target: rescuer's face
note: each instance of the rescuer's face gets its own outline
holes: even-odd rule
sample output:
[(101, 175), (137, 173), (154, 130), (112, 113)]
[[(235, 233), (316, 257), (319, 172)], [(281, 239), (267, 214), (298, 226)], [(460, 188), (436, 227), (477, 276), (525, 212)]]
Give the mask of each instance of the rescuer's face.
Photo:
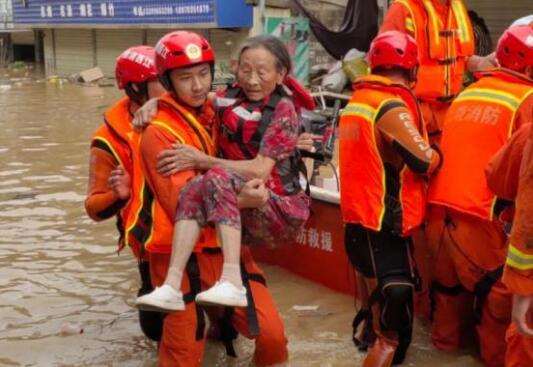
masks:
[(170, 79), (177, 97), (183, 102), (192, 107), (201, 107), (206, 101), (212, 85), (212, 77), (210, 65), (208, 63), (204, 63), (190, 67), (174, 69), (170, 73)]

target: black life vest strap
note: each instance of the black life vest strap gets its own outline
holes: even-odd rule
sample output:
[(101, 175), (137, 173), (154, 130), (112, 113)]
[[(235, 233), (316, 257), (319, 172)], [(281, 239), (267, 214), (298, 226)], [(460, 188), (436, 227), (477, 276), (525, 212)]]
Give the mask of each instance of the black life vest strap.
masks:
[(449, 296), (457, 296), (462, 293), (467, 292), (467, 289), (460, 283), (454, 286), (449, 287), (445, 286), (438, 282), (432, 281), (429, 287), (430, 309), (430, 320), (433, 321), (436, 307), (436, 294), (439, 293)]
[[(196, 296), (201, 290), (200, 271), (198, 263), (197, 255), (194, 253), (192, 253), (187, 263), (186, 268), (186, 272), (189, 280), (190, 288), (190, 292), (189, 292), (183, 296), (184, 302), (188, 304), (195, 301)], [(196, 340), (202, 340), (204, 337), (206, 322), (204, 313), (199, 304), (195, 304), (197, 320)]]
[(258, 128), (252, 136), (249, 143), (256, 149), (259, 149), (262, 139), (266, 131), (272, 120), (273, 115), (277, 105), (287, 95), (282, 86), (277, 86), (270, 98), (268, 102), (264, 107), (262, 113), (261, 119)]
[(151, 211), (152, 203), (155, 198), (149, 186), (145, 182), (143, 193), (143, 204), (141, 208), (136, 222), (134, 226), (131, 231), (132, 236), (135, 238), (140, 246), (141, 256), (144, 256), (145, 252), (145, 244), (147, 240), (152, 229), (153, 221)]
[[(367, 351), (369, 347), (373, 344), (376, 336), (373, 330), (373, 317), (371, 309), (360, 309), (355, 316), (352, 322), (352, 340), (359, 351)], [(365, 322), (361, 336), (361, 339), (357, 338), (357, 330), (362, 322)]]
[(482, 313), (484, 305), (491, 290), (495, 283), (502, 277), (503, 273), (504, 266), (502, 265), (494, 270), (486, 273), (483, 276), (476, 284), (474, 288), (475, 299), (474, 302), (474, 319), (477, 325), (481, 322)]
[[(249, 282), (252, 281), (257, 282), (266, 286), (266, 281), (262, 275), (258, 273), (247, 273), (243, 264), (241, 264), (243, 284), (244, 284), (247, 291), (248, 304), (247, 309), (247, 315), (249, 327), (249, 331), (252, 336), (259, 336), (259, 327), (255, 305)], [(233, 342), (237, 337), (238, 333), (233, 326), (232, 320), (234, 313), (234, 307), (225, 307), (223, 318), (219, 321), (220, 336), (220, 340), (224, 345), (228, 356), (237, 357), (233, 343)]]

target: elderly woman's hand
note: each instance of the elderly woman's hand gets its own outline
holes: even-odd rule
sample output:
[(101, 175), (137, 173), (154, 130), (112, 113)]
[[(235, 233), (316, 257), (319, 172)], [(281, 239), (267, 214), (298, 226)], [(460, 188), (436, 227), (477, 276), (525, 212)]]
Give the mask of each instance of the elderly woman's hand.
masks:
[(158, 112), (158, 104), (159, 98), (153, 98), (146, 102), (143, 106), (136, 111), (134, 118), (132, 121), (133, 126), (137, 129), (142, 129), (147, 126)]
[(245, 183), (239, 193), (238, 198), (238, 204), (239, 208), (259, 208), (265, 205), (269, 198), (269, 192), (264, 183), (261, 179), (253, 179)]
[(316, 151), (316, 149), (314, 146), (314, 142), (323, 138), (319, 135), (317, 135), (309, 133), (303, 133), (299, 135), (297, 143), (297, 148), (301, 150), (307, 151), (312, 153)]
[(179, 171), (202, 168), (200, 166), (203, 159), (207, 157), (206, 155), (197, 149), (188, 145), (180, 144), (174, 144), (171, 149), (165, 150), (160, 153), (158, 157), (157, 169), (162, 175), (167, 176), (171, 175)]

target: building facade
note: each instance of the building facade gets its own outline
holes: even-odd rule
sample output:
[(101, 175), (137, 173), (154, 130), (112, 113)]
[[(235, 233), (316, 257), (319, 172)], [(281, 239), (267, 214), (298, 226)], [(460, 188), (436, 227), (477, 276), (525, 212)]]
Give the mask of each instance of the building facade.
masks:
[[(15, 27), (28, 27), (34, 30), (42, 42), (44, 67), (47, 75), (67, 76), (95, 66), (100, 67), (106, 76), (113, 76), (116, 57), (125, 49), (131, 46), (141, 44), (154, 45), (160, 37), (171, 30), (182, 29), (193, 30), (204, 34), (211, 42), (217, 55), (218, 67), (228, 69), (230, 59), (238, 44), (248, 36), (254, 24), (254, 7), (248, 4), (246, 0), (104, 0), (97, 1), (83, 0), (60, 1), (54, 0), (15, 0), (13, 4), (13, 18)], [(288, 9), (281, 13), (289, 15)]]

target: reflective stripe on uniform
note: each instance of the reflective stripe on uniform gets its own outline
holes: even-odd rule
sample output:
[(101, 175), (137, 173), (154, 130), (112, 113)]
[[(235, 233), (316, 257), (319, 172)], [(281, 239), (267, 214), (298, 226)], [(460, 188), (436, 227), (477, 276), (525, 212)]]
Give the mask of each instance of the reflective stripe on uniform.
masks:
[(504, 92), (492, 89), (482, 88), (471, 88), (461, 93), (456, 99), (456, 101), (473, 100), (483, 101), (488, 102), (499, 104), (505, 106), (513, 111), (517, 110), (521, 103), (520, 99), (509, 93)]
[(342, 112), (342, 116), (355, 116), (360, 117), (373, 124), (376, 114), (377, 110), (372, 108), (366, 104), (356, 103), (349, 103)]
[(533, 270), (533, 254), (527, 254), (511, 244), (510, 243), (506, 263), (507, 265), (520, 270)]
[(118, 154), (111, 143), (106, 139), (100, 136), (96, 136), (93, 140), (97, 140), (104, 144), (109, 150), (112, 154), (121, 167), (124, 167), (124, 165)]
[(437, 46), (438, 45), (440, 44), (440, 37), (439, 30), (440, 28), (438, 22), (439, 22), (439, 18), (433, 5), (431, 1), (432, 0), (425, 0), (424, 5), (427, 11), (428, 11), (429, 19), (431, 22), (433, 26), (433, 40)]
[(459, 29), (459, 38), (461, 43), (470, 41), (470, 34), (468, 26), (468, 20), (464, 18), (467, 12), (463, 4), (459, 1), (452, 1), (451, 5), (452, 5), (453, 12)]
[(407, 30), (412, 33), (415, 34), (415, 25), (413, 20), (411, 17), (407, 17), (405, 20), (405, 26), (406, 30)]
[(161, 127), (170, 133), (179, 140), (180, 143), (183, 144), (185, 143), (185, 140), (176, 132), (169, 126), (163, 122), (161, 121), (152, 121), (151, 124), (157, 126)]

